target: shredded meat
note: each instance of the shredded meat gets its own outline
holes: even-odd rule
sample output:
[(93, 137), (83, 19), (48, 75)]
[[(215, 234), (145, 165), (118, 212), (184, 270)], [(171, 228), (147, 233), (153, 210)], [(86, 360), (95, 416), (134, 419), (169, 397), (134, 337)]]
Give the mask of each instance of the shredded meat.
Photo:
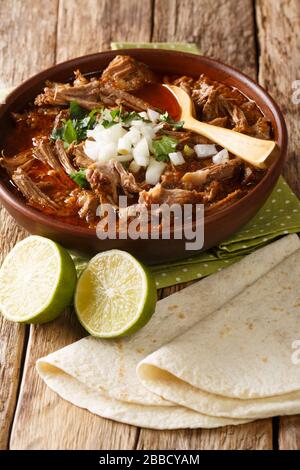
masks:
[(207, 184), (213, 181), (225, 181), (234, 178), (238, 176), (242, 173), (244, 166), (244, 162), (236, 158), (228, 161), (228, 162), (216, 165), (212, 165), (203, 169), (198, 170), (194, 172), (189, 172), (184, 175), (181, 180), (184, 187), (188, 189), (198, 188), (203, 188)]
[[(248, 134), (255, 137), (269, 139), (271, 130), (270, 124), (266, 118), (262, 117), (257, 106), (238, 91), (218, 82), (213, 81), (203, 74), (193, 85), (192, 97), (198, 107), (198, 111), (200, 111), (200, 119), (207, 122), (224, 127), (229, 127), (236, 131)], [(219, 120), (226, 118), (226, 120), (221, 121)]]
[(133, 92), (138, 90), (148, 84), (157, 83), (158, 80), (153, 72), (144, 64), (135, 60), (132, 57), (124, 55), (118, 55), (112, 60), (102, 74), (101, 80), (103, 84), (108, 84), (113, 87), (128, 92)]
[(107, 84), (100, 88), (100, 96), (103, 103), (108, 106), (120, 105), (124, 105), (129, 108), (133, 110), (138, 112), (145, 111), (149, 108), (152, 107), (146, 102), (140, 98), (134, 96), (127, 92), (120, 89), (114, 88), (111, 84)]
[(106, 163), (96, 167), (89, 168), (86, 172), (86, 176), (87, 180), (90, 184), (91, 188), (100, 199), (101, 203), (110, 203), (117, 204), (118, 200), (118, 194), (117, 190), (118, 186), (120, 180), (119, 175), (115, 168), (114, 161), (110, 161)]
[(59, 161), (67, 174), (70, 174), (76, 171), (74, 167), (72, 165), (65, 150), (63, 141), (61, 140), (56, 140), (55, 145), (56, 154), (57, 154)]
[(212, 204), (208, 207), (206, 208), (205, 213), (208, 214), (216, 211), (217, 210), (223, 209), (227, 207), (241, 198), (245, 193), (242, 189), (236, 189), (236, 190), (227, 195), (226, 197)]
[(193, 78), (185, 76), (183, 76), (176, 79), (171, 83), (183, 89), (187, 94), (191, 96), (193, 91), (194, 85), (195, 80)]
[(220, 182), (218, 181), (212, 181), (206, 189), (205, 192), (205, 202), (210, 203), (215, 201), (219, 199), (222, 193), (223, 189), (223, 188)]
[(13, 157), (1, 157), (0, 160), (0, 166), (1, 166), (6, 169), (6, 171), (10, 174), (18, 168), (26, 169), (30, 168), (33, 163), (34, 163), (34, 159), (32, 153), (32, 149), (21, 152)]
[(121, 188), (127, 196), (135, 193), (139, 193), (143, 188), (137, 183), (133, 174), (126, 171), (122, 164), (116, 161), (110, 161), (99, 166), (94, 165), (87, 170), (86, 177), (91, 186), (92, 190), (100, 197), (101, 202), (107, 202), (107, 200), (116, 204), (118, 203), (118, 189)]
[(73, 161), (78, 168), (87, 168), (94, 164), (94, 161), (87, 156), (84, 151), (84, 144), (82, 143), (77, 145), (73, 145), (69, 147), (69, 153), (73, 155), (74, 155)]
[(55, 153), (53, 145), (49, 142), (44, 141), (46, 140), (41, 140), (38, 144), (38, 145), (34, 150), (34, 156), (39, 160), (46, 165), (47, 165), (54, 169), (57, 173), (61, 173), (61, 166)]
[(85, 219), (88, 223), (94, 221), (96, 217), (96, 212), (99, 204), (99, 200), (98, 198), (92, 191), (83, 189), (78, 193), (77, 198), (77, 206), (81, 208), (78, 212), (78, 213), (80, 217)]
[(223, 127), (226, 128), (228, 124), (228, 117), (224, 116), (226, 117), (222, 117), (216, 118), (210, 121), (208, 121), (208, 124), (214, 125), (219, 127)]
[(50, 166), (53, 170), (62, 177), (64, 176), (63, 169), (68, 175), (76, 170), (72, 165), (66, 152), (63, 141), (59, 140), (56, 140), (55, 143), (44, 140), (40, 140), (37, 146), (34, 150), (34, 156), (39, 160), (46, 165)]
[(191, 134), (190, 132), (178, 131), (170, 129), (163, 127), (158, 133), (158, 137), (156, 138), (161, 138), (162, 135), (169, 135), (169, 136), (174, 138), (178, 141), (178, 145), (182, 145), (190, 143), (191, 139)]
[(59, 206), (53, 201), (44, 193), (40, 189), (32, 180), (26, 173), (22, 168), (18, 168), (12, 175), (12, 179), (13, 181), (26, 199), (29, 204), (36, 207), (46, 209), (51, 213), (55, 213)]
[(166, 204), (168, 205), (177, 204), (181, 205), (189, 203), (203, 203), (203, 194), (193, 190), (175, 189), (166, 189), (158, 183), (157, 185), (152, 188), (148, 191), (143, 191), (140, 193), (139, 204), (145, 204), (149, 209), (152, 204)]
[(100, 83), (96, 80), (91, 80), (90, 82), (74, 86), (67, 84), (48, 82), (46, 87), (44, 88), (44, 92), (36, 97), (35, 102), (36, 106), (49, 105), (66, 105), (73, 101), (75, 101), (82, 107), (90, 110), (101, 106), (99, 95)]
[(114, 162), (115, 169), (116, 169), (120, 177), (120, 184), (126, 194), (129, 193), (138, 193), (142, 190), (141, 186), (137, 183), (133, 174), (126, 171), (122, 164), (119, 162)]

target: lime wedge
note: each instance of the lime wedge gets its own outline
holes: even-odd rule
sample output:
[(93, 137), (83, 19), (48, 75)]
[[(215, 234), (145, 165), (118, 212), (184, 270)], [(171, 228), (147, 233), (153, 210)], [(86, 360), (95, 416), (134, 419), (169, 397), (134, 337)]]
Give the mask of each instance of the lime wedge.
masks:
[(56, 317), (71, 303), (77, 279), (74, 263), (66, 250), (51, 240), (38, 236), (31, 236), (16, 244), (7, 256), (0, 270), (0, 311), (8, 320), (27, 323), (42, 323), (50, 321)]
[(75, 295), (75, 307), (79, 320), (85, 329), (93, 336), (104, 338), (114, 338), (133, 333), (146, 324), (151, 317), (154, 311), (157, 297), (155, 283), (147, 269), (128, 253), (118, 250), (111, 250), (97, 255), (90, 260), (86, 269), (82, 274), (78, 282)]

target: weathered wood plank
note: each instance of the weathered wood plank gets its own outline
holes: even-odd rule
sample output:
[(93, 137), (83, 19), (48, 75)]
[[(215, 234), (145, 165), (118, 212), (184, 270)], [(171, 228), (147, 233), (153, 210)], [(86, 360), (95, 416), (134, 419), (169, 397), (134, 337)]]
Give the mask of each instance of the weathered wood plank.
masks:
[[(11, 86), (16, 85), (31, 75), (52, 64), (54, 60), (55, 30), (57, 2), (53, 1), (50, 5), (48, 1), (26, 0), (13, 0), (8, 3), (2, 0), (0, 11), (0, 80), (1, 86)], [(16, 397), (20, 376), (20, 368), (24, 345), (25, 331), (25, 326), (6, 322), (1, 316), (0, 321), (0, 380), (1, 384), (0, 395), (0, 449), (7, 448), (10, 430), (16, 403)], [(17, 226), (13, 219), (9, 216), (5, 209), (1, 207), (0, 214), (0, 250), (1, 262), (16, 242), (26, 236), (26, 232)], [(43, 25), (38, 33), (37, 29), (38, 25)]]
[(196, 43), (203, 54), (207, 55), (239, 68), (252, 77), (256, 77), (256, 65), (255, 42), (252, 0), (246, 0), (205, 0), (156, 0), (154, 22), (153, 41), (179, 41)]
[(299, 129), (300, 107), (300, 103), (297, 104), (292, 98), (294, 93), (293, 82), (300, 79), (300, 43), (299, 39), (300, 23), (300, 2), (297, 0), (270, 2), (267, 0), (257, 0), (257, 14), (260, 50), (259, 67), (259, 81), (270, 93), (281, 107), (285, 117), (289, 134), (289, 148), (288, 157), (284, 169), (284, 175), (291, 186), (298, 196), (300, 196), (300, 175), (299, 142), (300, 133)]
[[(54, 322), (40, 327), (31, 327), (31, 331), (24, 370), (24, 376), (11, 438), (11, 448), (16, 449), (128, 449), (134, 448), (137, 437), (138, 429), (100, 418), (69, 404), (48, 389), (39, 378), (35, 370), (36, 359), (80, 338), (85, 333), (79, 327), (73, 312), (69, 312)], [(99, 51), (104, 48), (109, 48), (110, 40), (138, 40), (149, 41), (151, 32), (151, 1), (130, 0), (125, 2), (102, 0), (74, 1), (60, 0), (57, 30), (56, 61), (60, 62), (68, 58)], [(51, 423), (51, 432), (49, 432), (49, 423)]]
[[(298, 123), (300, 118), (300, 104), (292, 98), (294, 91), (293, 82), (300, 79), (300, 44), (299, 40), (300, 22), (300, 4), (298, 0), (270, 2), (266, 0), (258, 0), (256, 5), (260, 48), (259, 69), (259, 81), (273, 96), (280, 106), (285, 116), (289, 134), (289, 147), (287, 160), (284, 167), (284, 176), (297, 195), (300, 196), (300, 173), (299, 144), (300, 132)], [(280, 417), (279, 432), (279, 448), (284, 449), (300, 449), (300, 417)]]
[(151, 37), (151, 28), (152, 4), (151, 0), (128, 0), (124, 1), (114, 0), (86, 0), (88, 1), (76, 0), (71, 2), (67, 0), (61, 0), (59, 10), (59, 18), (57, 34), (57, 62), (85, 54), (98, 52), (102, 50), (109, 49), (111, 41), (149, 41)]
[(279, 420), (279, 431), (278, 435), (279, 439), (278, 445), (280, 450), (300, 450), (300, 416), (288, 416), (286, 417), (281, 417)]
[[(9, 431), (11, 426), (17, 398), (16, 396), (20, 378), (20, 372), (21, 360), (23, 352), (25, 335), (25, 326), (11, 323), (7, 321), (1, 316), (0, 319), (0, 381), (1, 385), (0, 394), (0, 449), (6, 449), (8, 445)], [(0, 252), (1, 264), (7, 254), (15, 243), (24, 237), (25, 232), (18, 228), (11, 217), (7, 213), (2, 207), (0, 213), (1, 232), (0, 233)]]
[(272, 420), (261, 420), (253, 423), (250, 423), (239, 426), (230, 426), (222, 428), (209, 430), (202, 429), (171, 431), (158, 431), (141, 429), (137, 448), (144, 450), (157, 449), (176, 450), (265, 450), (272, 449)]
[(1, 85), (15, 86), (24, 80), (54, 63), (55, 55), (56, 31), (56, 24), (58, 0), (53, 0), (50, 2), (46, 0), (10, 0), (9, 2), (1, 0), (0, 17), (0, 35), (1, 39), (0, 44), (1, 51), (0, 60), (0, 77)]

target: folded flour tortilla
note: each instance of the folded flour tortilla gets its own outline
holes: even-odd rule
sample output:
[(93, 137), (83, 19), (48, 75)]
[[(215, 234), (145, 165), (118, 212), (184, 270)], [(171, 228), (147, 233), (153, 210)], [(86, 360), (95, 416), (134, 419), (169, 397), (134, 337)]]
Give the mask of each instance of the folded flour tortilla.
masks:
[(99, 415), (134, 425), (159, 429), (166, 429), (204, 427), (208, 428), (239, 423), (265, 416), (300, 412), (300, 368), (291, 363), (291, 344), (297, 334), (297, 321), (300, 317), (297, 296), (297, 281), (300, 277), (300, 243), (297, 235), (289, 235), (267, 246), (246, 257), (240, 262), (158, 302), (155, 313), (148, 325), (131, 337), (118, 340), (101, 340), (90, 337), (81, 340), (39, 360), (37, 364), (38, 372), (47, 384), (64, 398)]

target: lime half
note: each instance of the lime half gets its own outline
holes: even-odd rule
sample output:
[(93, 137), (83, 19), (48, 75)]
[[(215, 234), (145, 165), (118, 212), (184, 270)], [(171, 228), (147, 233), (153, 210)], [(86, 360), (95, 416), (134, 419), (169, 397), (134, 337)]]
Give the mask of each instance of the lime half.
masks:
[(113, 338), (133, 333), (146, 324), (154, 312), (156, 301), (156, 289), (154, 281), (147, 269), (132, 256), (126, 252), (118, 250), (112, 250), (95, 255), (91, 260), (79, 279), (75, 295), (75, 307), (79, 320), (85, 329), (93, 336), (104, 338)]
[(31, 236), (16, 244), (7, 256), (0, 270), (0, 311), (8, 320), (29, 323), (42, 323), (50, 321), (56, 317), (71, 303), (77, 279), (74, 263), (66, 250), (51, 240), (38, 236)]

